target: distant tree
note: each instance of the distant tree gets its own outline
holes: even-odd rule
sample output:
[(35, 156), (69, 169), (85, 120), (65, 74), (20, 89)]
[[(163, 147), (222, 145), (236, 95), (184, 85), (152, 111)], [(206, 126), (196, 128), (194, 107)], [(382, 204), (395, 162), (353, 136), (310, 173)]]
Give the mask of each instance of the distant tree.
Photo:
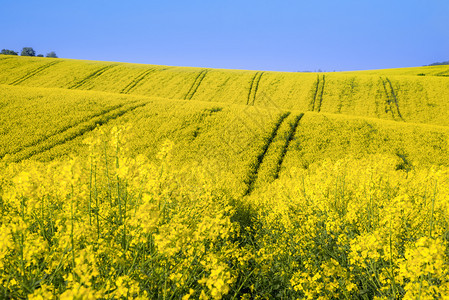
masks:
[(38, 54), (37, 57), (44, 57), (44, 55), (42, 54)]
[(52, 52), (47, 53), (46, 57), (54, 58), (58, 58), (58, 57), (54, 51), (50, 51)]
[(22, 49), (21, 56), (35, 56), (36, 54), (33, 48), (31, 47), (25, 47)]
[(436, 62), (428, 65), (428, 66), (432, 66), (445, 65), (449, 65), (449, 61), (446, 61), (442, 62)]
[(0, 54), (7, 55), (18, 55), (18, 53), (12, 50), (4, 49), (2, 49), (0, 53)]

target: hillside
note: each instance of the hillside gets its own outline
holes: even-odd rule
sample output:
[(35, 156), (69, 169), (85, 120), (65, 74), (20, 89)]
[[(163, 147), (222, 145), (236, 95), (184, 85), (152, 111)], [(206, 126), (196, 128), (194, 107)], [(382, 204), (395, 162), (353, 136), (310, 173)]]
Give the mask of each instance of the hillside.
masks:
[(439, 66), (384, 70), (332, 73), (291, 73), (173, 67), (56, 59), (0, 56), (0, 84), (34, 87), (59, 88), (74, 90), (87, 90), (173, 99), (218, 102), (293, 110), (321, 112), (364, 116), (376, 118), (440, 125), (449, 125), (445, 114), (449, 109), (448, 103), (449, 93), (447, 87), (449, 70), (449, 66)]
[(449, 270), (445, 253), (449, 247), (449, 66), (431, 66), (414, 68), (330, 73), (295, 73), (195, 68), (0, 55), (0, 237), (4, 247), (0, 247), (0, 298), (52, 298), (78, 291), (81, 298), (176, 298), (306, 298), (400, 298), (424, 292), (437, 298), (449, 293)]
[[(281, 126), (279, 135), (287, 134), (292, 139), (288, 143), (291, 149), (305, 148), (300, 157), (325, 157), (330, 150), (335, 160), (356, 150), (360, 153), (404, 153), (412, 156), (411, 161), (422, 163), (445, 165), (447, 132), (449, 105), (449, 78), (440, 75), (449, 71), (449, 66), (439, 66), (386, 70), (315, 74), (188, 68), (25, 57), (0, 56), (1, 112), (1, 157), (14, 161), (31, 157), (47, 159), (70, 154), (63, 148), (78, 152), (84, 147), (80, 141), (99, 124), (110, 127), (125, 121), (136, 127), (138, 137), (132, 141), (137, 152), (154, 155), (158, 144), (165, 138), (175, 139), (180, 149), (217, 146), (216, 137), (223, 137), (223, 130), (232, 130), (229, 136), (247, 135), (240, 138), (233, 138), (232, 143), (243, 138), (240, 147), (254, 153), (248, 145), (256, 145), (255, 140), (262, 140), (278, 122), (277, 115), (290, 114), (282, 123), (292, 125), (298, 133), (290, 132), (288, 125)], [(178, 136), (180, 131), (194, 135), (190, 138)], [(306, 148), (318, 143), (319, 150)], [(327, 139), (324, 144), (317, 139)], [(179, 161), (186, 161), (181, 155)], [(303, 118), (295, 117), (304, 114)]]
[(439, 75), (449, 71), (448, 66), (317, 74), (205, 69), (39, 58), (0, 56), (1, 136), (0, 156), (7, 162), (15, 162), (30, 158), (48, 161), (73, 154), (87, 155), (88, 147), (82, 142), (99, 124), (106, 130), (125, 123), (131, 126), (129, 144), (132, 151), (154, 159), (159, 145), (167, 138), (175, 143), (175, 163), (188, 168), (193, 164), (207, 165), (215, 178), (227, 178), (229, 190), (245, 192), (264, 182), (270, 182), (293, 167), (303, 168), (328, 158), (335, 161), (346, 157), (360, 158), (374, 154), (389, 154), (401, 163), (424, 165), (448, 165), (449, 118), (449, 78)]

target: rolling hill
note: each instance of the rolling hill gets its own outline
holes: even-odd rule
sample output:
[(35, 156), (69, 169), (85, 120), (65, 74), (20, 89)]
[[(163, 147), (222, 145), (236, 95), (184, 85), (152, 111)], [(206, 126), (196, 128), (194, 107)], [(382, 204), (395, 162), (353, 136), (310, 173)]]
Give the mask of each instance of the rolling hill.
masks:
[[(323, 298), (395, 298), (416, 295), (424, 287), (425, 293), (437, 297), (449, 294), (448, 244), (449, 240), (449, 65), (397, 69), (323, 73), (293, 73), (178, 67), (0, 55), (0, 196), (1, 210), (0, 235), (6, 246), (0, 252), (0, 294), (6, 298), (53, 297), (76, 290), (97, 298), (185, 296), (200, 297)], [(19, 224), (26, 224), (19, 244)], [(419, 257), (424, 248), (431, 252), (427, 257)], [(119, 279), (126, 288), (126, 294), (117, 283)]]

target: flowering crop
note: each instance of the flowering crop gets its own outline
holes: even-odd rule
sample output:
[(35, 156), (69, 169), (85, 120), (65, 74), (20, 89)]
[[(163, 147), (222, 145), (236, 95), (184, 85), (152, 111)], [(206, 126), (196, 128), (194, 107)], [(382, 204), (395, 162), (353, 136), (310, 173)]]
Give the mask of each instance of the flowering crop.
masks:
[(448, 66), (441, 66), (371, 71), (316, 73), (259, 72), (254, 71), (209, 69), (130, 64), (43, 58), (21, 57), (7, 57), (0, 60), (0, 84), (39, 87), (88, 90), (156, 97), (200, 101), (208, 101), (265, 107), (276, 107), (289, 110), (310, 111), (361, 116), (418, 123), (427, 123), (437, 125), (449, 125), (446, 117), (449, 110), (448, 74)]
[[(173, 141), (163, 142), (154, 160), (132, 155), (128, 146), (129, 128), (113, 127), (109, 132), (99, 129), (84, 141), (89, 150), (88, 157), (42, 163), (30, 161), (1, 167), (0, 276), (0, 296), (10, 298), (50, 299), (55, 298), (183, 298), (220, 299), (226, 296), (245, 298), (301, 297), (310, 298), (351, 298), (365, 296), (380, 299), (403, 297), (445, 297), (449, 295), (448, 216), (449, 175), (447, 167), (421, 167), (407, 171), (396, 168), (396, 160), (382, 154), (368, 155), (363, 158), (347, 158), (334, 161), (327, 159), (310, 164), (308, 169), (291, 168), (276, 180), (257, 187), (246, 197), (236, 197), (197, 174), (188, 173), (175, 167)], [(207, 174), (205, 169), (196, 168), (195, 172)]]
[(31, 162), (20, 165), (12, 164), (3, 169), (1, 180), (2, 191), (0, 232), (2, 245), (0, 255), (0, 296), (16, 298), (47, 299), (57, 296), (63, 298), (147, 298), (195, 295), (217, 299), (228, 293), (235, 280), (235, 273), (230, 266), (235, 254), (237, 227), (230, 220), (233, 211), (225, 196), (215, 192), (206, 187), (199, 192), (191, 192), (186, 185), (181, 188), (172, 181), (177, 174), (169, 166), (172, 144), (166, 141), (159, 153), (157, 162), (151, 163), (143, 156), (130, 157), (123, 151), (127, 136), (122, 136), (121, 129), (114, 128), (108, 133), (99, 132), (97, 136), (86, 141), (91, 151), (89, 157), (84, 161), (76, 158), (63, 162), (46, 164)]
[(39, 58), (0, 56), (0, 299), (7, 299), (323, 299), (449, 299), (449, 147), (447, 66), (390, 70), (313, 74), (187, 68)]

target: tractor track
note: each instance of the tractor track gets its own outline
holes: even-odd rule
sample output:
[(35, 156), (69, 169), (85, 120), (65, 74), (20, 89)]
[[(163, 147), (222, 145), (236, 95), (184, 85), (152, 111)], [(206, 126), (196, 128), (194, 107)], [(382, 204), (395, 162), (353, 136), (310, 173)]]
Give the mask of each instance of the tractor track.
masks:
[(4, 55), (0, 55), (0, 61), (1, 62), (5, 61), (6, 60), (12, 59), (14, 57), (1, 57), (2, 56)]
[(449, 77), (449, 70), (445, 70), (445, 71), (437, 73), (436, 75), (435, 73), (435, 76), (448, 77)]
[(401, 120), (404, 120), (402, 116), (400, 111), (398, 102), (396, 94), (392, 84), (389, 78), (386, 77), (386, 79), (389, 84), (391, 90), (391, 94), (393, 98), (395, 105), (397, 109), (397, 113)]
[(96, 70), (87, 76), (83, 79), (72, 85), (73, 86), (68, 87), (68, 89), (76, 89), (82, 86), (88, 82), (89, 80), (94, 79), (98, 77), (108, 70), (118, 65), (114, 64), (113, 65), (109, 65)]
[(20, 78), (10, 83), (10, 85), (17, 85), (30, 78), (38, 74), (48, 68), (58, 63), (60, 63), (60, 61), (54, 61), (41, 66), (32, 71), (23, 77)]
[(260, 80), (264, 72), (256, 72), (256, 73), (252, 79), (251, 82), (250, 88), (248, 93), (247, 102), (247, 103), (245, 104), (254, 106), (256, 98), (256, 96), (259, 85)]
[(313, 93), (311, 99), (309, 103), (309, 111), (315, 111), (320, 112), (323, 99), (324, 90), (325, 86), (325, 75), (322, 76), (321, 81), (319, 75), (317, 75), (317, 78), (314, 84)]
[(278, 179), (281, 168), (286, 154), (288, 150), (289, 146), (295, 135), (300, 121), (304, 115), (304, 113), (302, 113), (295, 117), (295, 118), (293, 123), (290, 123), (290, 130), (288, 134), (284, 145), (281, 152), (278, 162), (276, 166), (274, 175), (274, 179)]
[(101, 111), (97, 113), (87, 117), (73, 124), (65, 126), (61, 128), (55, 132), (49, 135), (40, 138), (36, 140), (31, 143), (24, 145), (12, 151), (0, 154), (0, 159), (4, 157), (4, 156), (8, 154), (10, 155), (14, 155), (30, 147), (34, 147), (41, 143), (42, 143), (49, 139), (62, 133), (83, 123), (88, 122), (93, 119), (97, 117), (100, 117), (112, 111), (119, 109), (125, 105), (123, 104), (118, 104), (120, 105), (115, 105)]
[(318, 74), (317, 77), (317, 78), (314, 84), (314, 90), (312, 98), (311, 96), (311, 101), (309, 102), (309, 106), (308, 110), (310, 111), (314, 111), (315, 107), (316, 95), (317, 97), (319, 87), (320, 79)]
[[(129, 107), (122, 106), (119, 108), (93, 118), (76, 126), (67, 129), (42, 141), (42, 142), (34, 146), (35, 149), (26, 148), (12, 155), (10, 161), (17, 162), (27, 159), (44, 152), (64, 143), (68, 142), (93, 130), (99, 126), (103, 125), (122, 116), (127, 113), (132, 111), (140, 107), (147, 105), (150, 102), (146, 102), (129, 106)], [(50, 140), (53, 136), (54, 141)]]
[(281, 114), (275, 124), (272, 131), (268, 137), (263, 145), (260, 153), (256, 158), (253, 168), (249, 170), (248, 177), (245, 181), (246, 185), (243, 195), (245, 196), (251, 194), (254, 188), (255, 183), (258, 177), (259, 169), (270, 146), (276, 136), (281, 125), (284, 121), (290, 114), (290, 112), (286, 112)]
[[(385, 109), (385, 113), (391, 112), (393, 119), (396, 119), (396, 115), (403, 121), (405, 121), (400, 111), (397, 96), (390, 80), (388, 77), (385, 77), (385, 81), (382, 77), (380, 77), (384, 90), (384, 92), (386, 96)], [(392, 107), (392, 103), (396, 109), (396, 114), (395, 113)], [(387, 84), (388, 82), (388, 86), (387, 88)]]
[(206, 70), (202, 70), (197, 76), (195, 79), (195, 80), (184, 98), (184, 100), (191, 100), (194, 95), (199, 87), (204, 78), (208, 72), (207, 68)]
[[(122, 94), (128, 94), (143, 80), (150, 74), (156, 71), (156, 69), (150, 69), (141, 73), (125, 87), (119, 92)], [(166, 69), (163, 69), (159, 71), (162, 71)]]
[(321, 107), (323, 99), (323, 97), (325, 86), (325, 75), (323, 75), (321, 82), (319, 96), (317, 110), (319, 112), (321, 111)]

